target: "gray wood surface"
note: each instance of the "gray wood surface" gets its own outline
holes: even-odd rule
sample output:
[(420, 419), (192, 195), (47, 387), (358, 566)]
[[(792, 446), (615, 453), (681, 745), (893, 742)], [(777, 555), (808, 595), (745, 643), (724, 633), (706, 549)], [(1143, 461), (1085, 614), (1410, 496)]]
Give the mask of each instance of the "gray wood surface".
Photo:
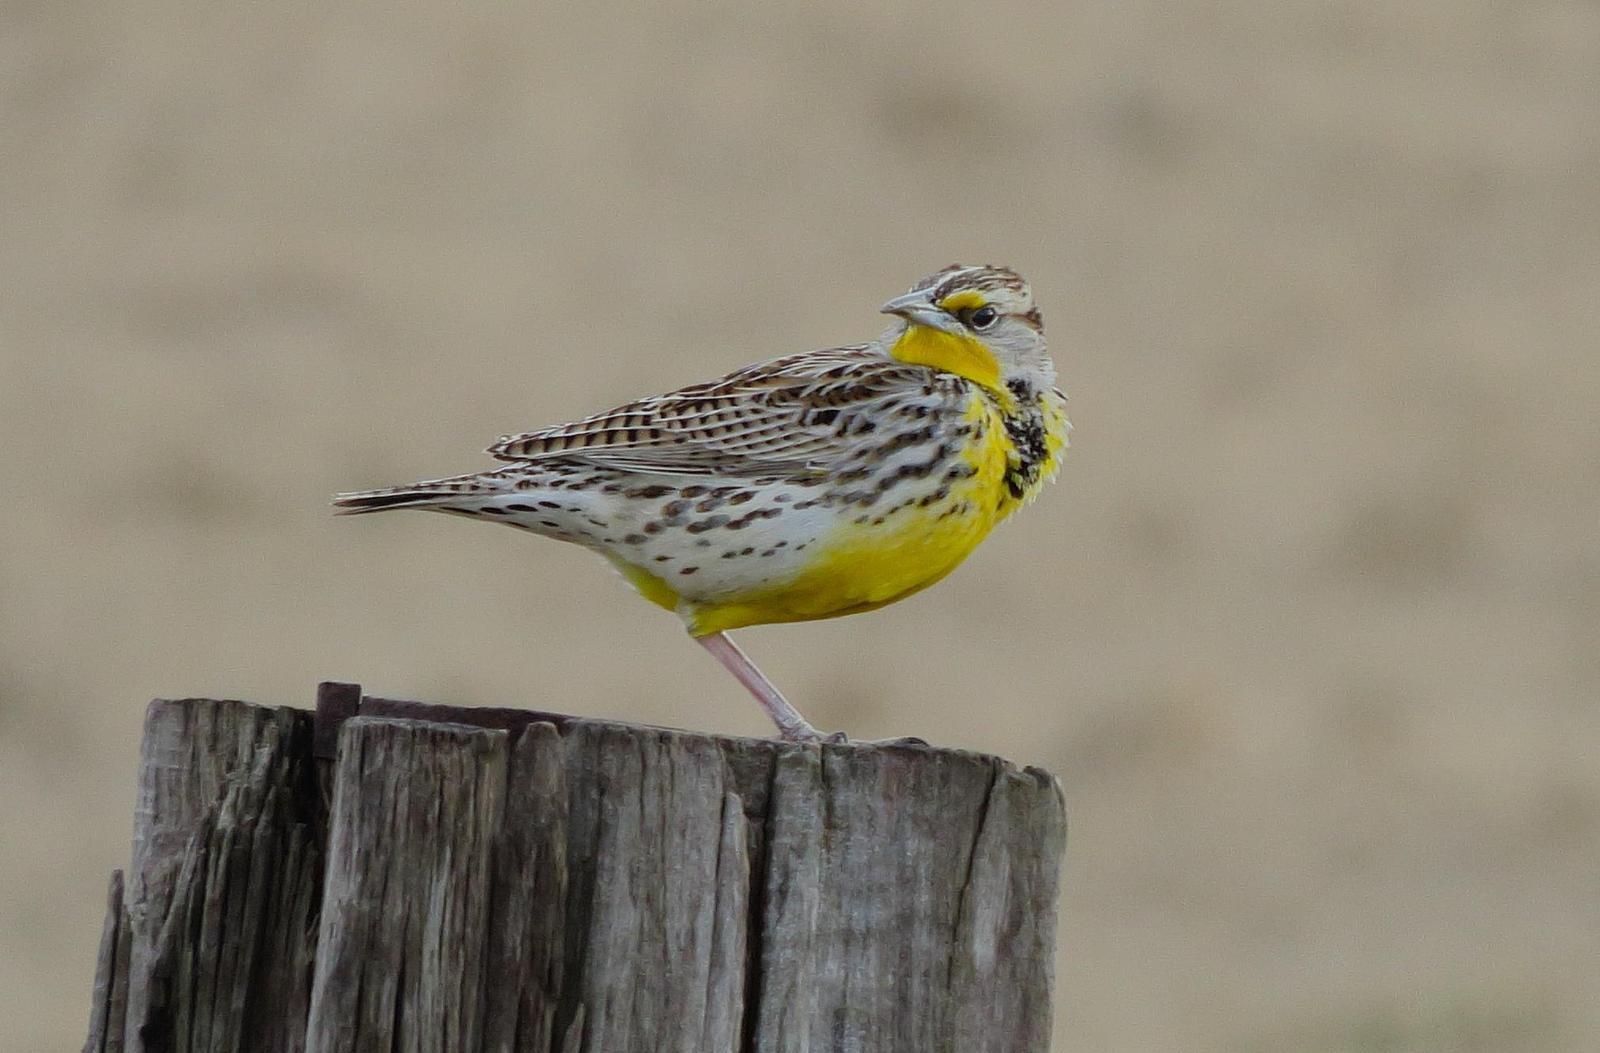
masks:
[(340, 734), (317, 965), (309, 1017), (307, 1053), (350, 1053), (365, 1049), (476, 1051), (481, 1041), (481, 1009), (492, 863), (505, 803), (507, 734), (449, 725), (357, 717)]
[(322, 809), (310, 761), (311, 716), (301, 711), (208, 700), (155, 701), (147, 712), (135, 814), (132, 859), (107, 923), (96, 982), (95, 1005), (87, 1051), (299, 1050), (302, 1046), (310, 971), (315, 955), (314, 930), (321, 894)]
[(365, 698), (352, 685), (325, 685), (318, 714), (203, 700), (153, 703), (146, 728), (131, 867), (113, 876), (85, 1050), (493, 1051), (497, 1053), (1021, 1053), (1048, 1049), (1055, 914), (1065, 823), (1060, 791), (1049, 774), (982, 755), (920, 746), (804, 745), (717, 737), (514, 710), (476, 710)]

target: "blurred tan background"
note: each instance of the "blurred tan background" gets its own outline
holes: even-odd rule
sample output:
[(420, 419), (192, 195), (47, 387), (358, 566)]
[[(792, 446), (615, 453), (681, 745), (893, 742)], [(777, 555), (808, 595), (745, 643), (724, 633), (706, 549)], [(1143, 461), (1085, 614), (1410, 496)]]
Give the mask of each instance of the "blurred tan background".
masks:
[(593, 556), (506, 530), (439, 517), (330, 518), (329, 493), (475, 468), (487, 441), (779, 354), (873, 335), (878, 303), (948, 261), (1006, 261), (1034, 279), (1078, 428), (1061, 482), (942, 586), (874, 616), (743, 633), (745, 646), (818, 724), (869, 737), (908, 733), (1046, 765), (1061, 776), (1072, 819), (1061, 930), (1057, 1046), (1083, 1051), (1594, 1050), (1600, 1042), (1600, 181), (1600, 8), (1591, 2), (921, 5), (498, 5), (21, 2), (0, 6), (0, 725), (0, 1049), (66, 1051), (82, 1042), (106, 874), (125, 861), (140, 720), (149, 697), (204, 693), (309, 705), (315, 680), (346, 677), (393, 696), (531, 706), (760, 735), (766, 727), (736, 685)]

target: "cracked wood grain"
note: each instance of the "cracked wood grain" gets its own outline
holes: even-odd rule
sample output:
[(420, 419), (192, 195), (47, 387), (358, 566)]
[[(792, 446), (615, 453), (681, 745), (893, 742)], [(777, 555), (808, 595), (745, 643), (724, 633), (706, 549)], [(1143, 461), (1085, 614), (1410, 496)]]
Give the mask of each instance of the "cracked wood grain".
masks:
[(130, 934), (123, 906), (124, 884), (123, 871), (113, 870), (107, 897), (107, 908), (97, 962), (92, 998), (89, 1034), (84, 1047), (84, 1053), (122, 1053), (127, 989), (127, 968)]
[(91, 1029), (91, 1048), (156, 1053), (218, 1050), (300, 1050), (321, 878), (321, 811), (309, 758), (311, 719), (302, 711), (205, 700), (157, 701), (147, 711), (131, 860), (117, 910), (121, 918), (106, 983), (111, 994), (103, 1027)]
[[(1059, 789), (1049, 774), (981, 755), (918, 746), (802, 745), (724, 738), (515, 710), (475, 710), (361, 698), (353, 685), (327, 685), (318, 728), (301, 712), (197, 700), (153, 705), (147, 732), (133, 864), (110, 892), (86, 1050), (482, 1050), (497, 1053), (1031, 1053), (1048, 1049), (1055, 909), (1066, 824)], [(320, 778), (330, 798), (331, 816), (314, 794)]]
[(452, 1053), (478, 1050), (492, 862), (504, 804), (507, 734), (457, 726), (359, 717), (346, 723), (340, 733), (317, 964), (307, 1030), (307, 1053), (344, 1053), (368, 1049)]

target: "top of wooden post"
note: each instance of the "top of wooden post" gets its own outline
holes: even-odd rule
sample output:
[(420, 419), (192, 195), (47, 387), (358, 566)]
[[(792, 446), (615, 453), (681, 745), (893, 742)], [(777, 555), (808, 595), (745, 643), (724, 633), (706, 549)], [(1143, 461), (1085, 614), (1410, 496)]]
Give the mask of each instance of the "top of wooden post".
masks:
[(415, 1048), (553, 1053), (742, 1053), (818, 1049), (900, 1053), (1041, 1053), (1048, 1048), (1055, 906), (1065, 829), (1060, 789), (1048, 773), (982, 754), (917, 745), (805, 744), (704, 735), (523, 710), (454, 707), (365, 697), (354, 684), (322, 684), (315, 713), (204, 700), (153, 703), (147, 723), (133, 865), (112, 889), (89, 1048), (138, 1050)]

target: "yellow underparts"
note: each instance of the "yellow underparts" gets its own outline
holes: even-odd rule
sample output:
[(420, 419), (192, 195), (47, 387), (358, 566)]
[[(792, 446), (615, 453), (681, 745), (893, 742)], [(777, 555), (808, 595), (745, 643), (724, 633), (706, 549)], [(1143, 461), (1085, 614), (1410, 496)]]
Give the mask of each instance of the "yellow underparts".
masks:
[(607, 557), (628, 582), (646, 599), (668, 610), (676, 610), (680, 601), (679, 595), (659, 577), (642, 568), (609, 556)]
[[(882, 523), (854, 521), (878, 508), (842, 510), (839, 525), (815, 544), (815, 557), (793, 578), (750, 593), (713, 601), (690, 601), (649, 570), (613, 560), (620, 571), (646, 599), (683, 617), (692, 635), (701, 636), (753, 625), (831, 618), (880, 608), (935, 584), (956, 568), (1000, 521), (1027, 502), (1053, 473), (1066, 443), (1066, 418), (1053, 403), (1046, 407), (1048, 464), (1037, 483), (1018, 499), (1005, 481), (1012, 448), (998, 404), (1011, 405), (1011, 394), (1001, 386), (999, 363), (980, 341), (913, 324), (889, 351), (895, 359), (956, 374), (998, 393), (998, 400), (973, 395), (966, 418), (983, 437), (958, 455), (976, 474), (951, 484), (947, 496), (925, 507), (917, 503), (886, 517)], [(892, 506), (897, 499), (892, 489), (879, 502)]]
[[(968, 419), (988, 418), (983, 440), (960, 455), (977, 473), (951, 487), (947, 497), (928, 506), (913, 505), (887, 517), (882, 524), (854, 522), (860, 513), (852, 510), (830, 534), (818, 540), (815, 557), (792, 579), (748, 594), (713, 602), (687, 602), (656, 576), (640, 568), (618, 564), (620, 570), (648, 600), (679, 613), (696, 636), (754, 625), (830, 618), (872, 610), (890, 604), (938, 582), (956, 568), (998, 523), (1017, 506), (1006, 494), (1004, 479), (1007, 461), (1003, 427), (989, 401), (975, 398)], [(881, 501), (892, 504), (896, 499), (892, 489)]]
[(921, 325), (911, 325), (889, 350), (890, 356), (904, 363), (926, 366), (963, 377), (994, 391), (1003, 391), (1000, 381), (1000, 366), (994, 354), (982, 343), (973, 337), (953, 334)]

